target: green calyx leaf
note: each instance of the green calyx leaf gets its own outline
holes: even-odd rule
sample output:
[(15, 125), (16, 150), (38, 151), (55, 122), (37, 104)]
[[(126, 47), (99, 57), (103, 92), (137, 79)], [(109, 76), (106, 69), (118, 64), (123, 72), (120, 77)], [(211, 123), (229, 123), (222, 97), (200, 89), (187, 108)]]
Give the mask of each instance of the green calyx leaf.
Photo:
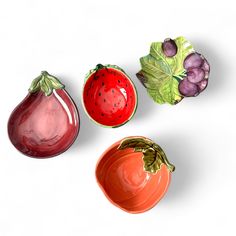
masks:
[(178, 88), (179, 81), (182, 80), (186, 72), (183, 66), (184, 59), (191, 53), (195, 51), (192, 46), (184, 37), (179, 37), (174, 40), (177, 46), (177, 51), (176, 55), (172, 57), (168, 57), (164, 55), (162, 48), (162, 42), (155, 42), (151, 44), (150, 52), (147, 56), (140, 58), (141, 67), (142, 67), (141, 71), (137, 73), (137, 76), (142, 83), (146, 88), (149, 94), (153, 99), (156, 102), (160, 104), (167, 103), (172, 105), (177, 103), (182, 100), (183, 97), (180, 94)]
[(133, 148), (135, 152), (142, 152), (143, 154), (144, 170), (148, 172), (153, 174), (157, 173), (160, 169), (162, 164), (166, 165), (170, 172), (173, 172), (175, 169), (174, 165), (170, 164), (164, 152), (159, 145), (156, 144), (150, 140), (145, 138), (139, 137), (131, 137), (133, 138), (128, 138), (123, 140), (119, 146), (118, 148), (119, 150), (123, 150), (127, 148)]
[(40, 76), (33, 80), (29, 89), (30, 94), (31, 93), (35, 93), (40, 91), (45, 92), (43, 93), (47, 96), (50, 96), (52, 93), (54, 89), (63, 89), (65, 86), (55, 77), (51, 75), (47, 72), (46, 71), (42, 71)]

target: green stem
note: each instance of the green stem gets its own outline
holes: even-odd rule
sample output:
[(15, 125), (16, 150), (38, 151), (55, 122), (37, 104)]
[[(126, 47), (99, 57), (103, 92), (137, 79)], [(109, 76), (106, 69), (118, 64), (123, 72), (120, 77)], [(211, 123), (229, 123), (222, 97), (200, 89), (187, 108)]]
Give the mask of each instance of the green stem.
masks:
[(104, 66), (101, 64), (97, 64), (95, 70), (97, 71), (105, 67), (106, 66)]
[(174, 77), (179, 83), (186, 75), (186, 71), (185, 70), (183, 71), (178, 75), (173, 75), (173, 79)]
[(44, 96), (50, 96), (53, 92), (54, 89), (64, 89), (65, 86), (54, 76), (50, 75), (47, 71), (42, 71), (40, 76), (33, 80), (29, 89), (29, 93), (35, 93), (41, 91), (46, 95)]

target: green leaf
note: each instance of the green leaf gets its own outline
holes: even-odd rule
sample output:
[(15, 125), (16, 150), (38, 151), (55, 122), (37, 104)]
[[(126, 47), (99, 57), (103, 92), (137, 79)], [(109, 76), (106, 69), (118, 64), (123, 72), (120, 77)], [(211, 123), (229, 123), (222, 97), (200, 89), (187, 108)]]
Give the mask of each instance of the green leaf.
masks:
[(140, 58), (140, 61), (142, 69), (139, 73), (143, 75), (146, 79), (141, 81), (145, 86), (149, 94), (153, 99), (156, 102), (160, 104), (166, 103), (173, 104), (171, 105), (178, 103), (182, 98), (178, 90), (179, 81), (183, 78), (185, 74), (185, 70), (183, 66), (183, 61), (187, 55), (194, 51), (192, 44), (183, 37), (179, 37), (174, 40), (178, 48), (176, 56), (170, 57), (166, 57), (162, 51), (162, 42), (155, 42), (151, 44), (150, 54), (144, 57)]
[(144, 166), (145, 171), (152, 173), (156, 173), (159, 169), (160, 171), (161, 165), (162, 163), (156, 159), (156, 153), (154, 149), (153, 148), (149, 148), (143, 152), (143, 156)]
[(40, 84), (41, 76), (38, 77), (32, 81), (31, 85), (29, 89), (29, 91), (30, 93), (34, 93), (40, 89)]
[(127, 138), (129, 139), (124, 139), (118, 148), (118, 149), (122, 150), (128, 148), (134, 148), (136, 152), (137, 151), (141, 151), (145, 150), (150, 147), (151, 147), (153, 143), (149, 140), (144, 138)]
[(64, 85), (60, 83), (60, 82), (56, 77), (49, 75), (48, 74), (47, 78), (50, 82), (51, 83), (51, 87), (54, 89), (63, 89), (64, 87)]
[(55, 77), (51, 75), (45, 71), (43, 71), (40, 76), (33, 80), (29, 89), (30, 94), (31, 93), (35, 93), (39, 91), (42, 91), (45, 95), (46, 96), (50, 96), (53, 92), (54, 89), (63, 89), (65, 86)]
[(169, 162), (164, 152), (160, 147), (160, 146), (154, 143), (150, 140), (146, 138), (140, 137), (133, 137), (131, 138), (127, 138), (121, 141), (121, 142), (118, 148), (119, 150), (123, 150), (127, 148), (133, 148), (135, 152), (140, 152), (144, 153), (142, 158), (144, 163), (144, 170), (148, 172), (153, 174), (157, 173), (160, 169), (162, 164), (165, 164), (170, 171), (174, 171), (175, 167), (171, 164)]
[(45, 94), (47, 96), (48, 96), (52, 93), (53, 89), (51, 84), (50, 81), (47, 80), (47, 78), (45, 78), (40, 81), (41, 89)]

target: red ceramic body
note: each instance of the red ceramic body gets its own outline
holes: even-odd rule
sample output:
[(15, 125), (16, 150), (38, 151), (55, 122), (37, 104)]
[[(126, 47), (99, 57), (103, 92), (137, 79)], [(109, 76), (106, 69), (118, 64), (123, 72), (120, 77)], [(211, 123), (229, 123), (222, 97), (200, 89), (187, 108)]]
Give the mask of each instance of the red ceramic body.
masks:
[(10, 117), (8, 123), (8, 131), (9, 137), (12, 143), (19, 151), (28, 156), (39, 158), (46, 158), (58, 155), (68, 149), (76, 139), (79, 131), (79, 115), (76, 107), (73, 101), (64, 89), (53, 90), (53, 93), (49, 96), (45, 96), (43, 92), (29, 93), (23, 101), (15, 108)]
[(83, 101), (84, 107), (87, 113), (92, 120), (101, 125), (109, 127), (116, 127), (120, 126), (124, 124), (131, 119), (135, 112), (137, 104), (137, 95), (136, 90), (133, 83), (123, 71), (113, 68), (105, 67), (100, 69), (92, 74), (90, 76), (86, 81), (84, 86), (83, 95)]
[(130, 148), (123, 150), (117, 150), (122, 140), (115, 143), (104, 152), (98, 162), (96, 168), (96, 178), (99, 185), (105, 195), (111, 203), (123, 210), (130, 213), (142, 213), (152, 208), (157, 204), (167, 191), (171, 178), (171, 174), (166, 165), (162, 164), (160, 170), (156, 174), (152, 174), (145, 171), (143, 167), (142, 152), (134, 152), (134, 148)]

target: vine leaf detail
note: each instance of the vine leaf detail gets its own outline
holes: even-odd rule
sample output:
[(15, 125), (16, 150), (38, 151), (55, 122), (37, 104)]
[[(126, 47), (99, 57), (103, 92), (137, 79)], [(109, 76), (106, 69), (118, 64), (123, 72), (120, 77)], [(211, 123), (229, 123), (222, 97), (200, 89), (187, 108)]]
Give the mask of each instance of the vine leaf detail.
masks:
[(155, 174), (160, 170), (162, 164), (166, 165), (170, 172), (173, 172), (175, 169), (174, 165), (171, 164), (168, 160), (164, 152), (161, 148), (160, 146), (153, 142), (149, 139), (141, 137), (133, 137), (129, 138), (123, 139), (118, 148), (119, 150), (123, 150), (129, 148), (133, 148), (135, 152), (140, 152), (144, 153), (142, 158), (144, 163), (144, 170), (150, 173)]
[(178, 49), (176, 55), (172, 57), (168, 57), (163, 53), (162, 46), (162, 42), (154, 42), (151, 44), (150, 53), (146, 56), (140, 58), (141, 70), (136, 74), (138, 78), (147, 90), (148, 94), (151, 96), (154, 101), (160, 104), (167, 103), (173, 105), (181, 101), (183, 97), (179, 92), (178, 87), (180, 81), (186, 76), (186, 72), (183, 66), (184, 59), (188, 55), (194, 51), (193, 47), (190, 42), (183, 37), (179, 37), (174, 40), (176, 44)]

